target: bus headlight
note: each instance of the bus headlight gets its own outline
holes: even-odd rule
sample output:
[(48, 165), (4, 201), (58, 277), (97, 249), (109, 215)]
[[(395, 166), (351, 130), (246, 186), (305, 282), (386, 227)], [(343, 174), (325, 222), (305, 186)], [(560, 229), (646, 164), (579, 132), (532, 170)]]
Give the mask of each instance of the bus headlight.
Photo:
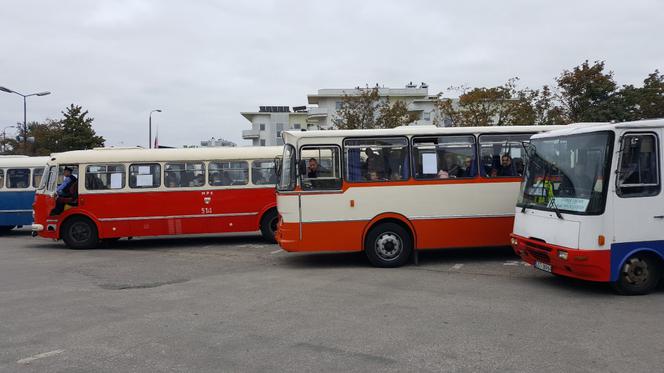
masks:
[(558, 257), (563, 260), (567, 260), (568, 258), (568, 251), (558, 250)]
[(518, 245), (518, 241), (517, 239), (512, 237), (510, 240), (512, 246), (516, 247)]

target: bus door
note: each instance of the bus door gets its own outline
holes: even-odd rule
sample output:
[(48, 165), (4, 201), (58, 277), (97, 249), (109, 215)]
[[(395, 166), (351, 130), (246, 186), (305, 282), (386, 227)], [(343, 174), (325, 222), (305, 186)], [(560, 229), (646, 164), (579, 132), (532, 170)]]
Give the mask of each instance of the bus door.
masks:
[(335, 145), (308, 145), (302, 147), (300, 151), (299, 171), (301, 190), (299, 197), (299, 216), (301, 239), (306, 242), (317, 237), (328, 241), (334, 246), (333, 232), (328, 231), (324, 220), (340, 220), (342, 216), (335, 216), (334, 212), (337, 208), (342, 185), (341, 176), (340, 147)]
[[(664, 229), (664, 197), (661, 190), (662, 156), (660, 141), (663, 132), (659, 129), (655, 131), (633, 132), (625, 132), (619, 140), (618, 163), (616, 174), (616, 178), (614, 202), (614, 243), (633, 243), (662, 240), (661, 233)], [(621, 250), (620, 246), (611, 250), (630, 251), (629, 246)]]

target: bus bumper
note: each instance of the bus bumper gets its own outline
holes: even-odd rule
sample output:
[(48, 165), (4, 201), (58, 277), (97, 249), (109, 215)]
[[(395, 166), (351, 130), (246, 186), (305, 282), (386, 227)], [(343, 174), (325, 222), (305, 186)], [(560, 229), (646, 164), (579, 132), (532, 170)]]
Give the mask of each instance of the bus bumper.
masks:
[(546, 243), (511, 234), (511, 244), (516, 254), (520, 256), (522, 260), (540, 269), (545, 268), (550, 269), (553, 274), (574, 278), (590, 281), (605, 282), (610, 281), (610, 263), (611, 259), (610, 250), (594, 250), (572, 249)]
[(291, 252), (299, 251), (299, 223), (283, 223), (280, 219), (276, 236), (276, 240), (280, 247), (286, 251)]
[(32, 237), (36, 237), (39, 233), (40, 231), (41, 233), (44, 229), (43, 225), (39, 224), (32, 224), (31, 227), (31, 233)]

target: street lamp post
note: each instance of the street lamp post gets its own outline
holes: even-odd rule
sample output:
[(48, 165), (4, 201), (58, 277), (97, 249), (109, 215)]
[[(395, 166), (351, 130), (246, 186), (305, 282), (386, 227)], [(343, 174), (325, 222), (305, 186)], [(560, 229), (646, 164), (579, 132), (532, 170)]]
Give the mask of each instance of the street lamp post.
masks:
[(47, 91), (29, 94), (22, 94), (13, 90), (7, 88), (0, 85), (0, 91), (8, 93), (13, 93), (18, 95), (22, 97), (24, 102), (23, 108), (24, 110), (24, 119), (23, 124), (24, 138), (23, 140), (27, 151), (27, 137), (28, 133), (27, 124), (27, 97), (36, 96), (45, 96), (51, 94), (51, 92)]
[(155, 110), (150, 111), (149, 118), (149, 148), (152, 148), (152, 134), (151, 136), (152, 130), (152, 124), (151, 117), (153, 112), (157, 112), (161, 113), (163, 111), (160, 109), (153, 109)]

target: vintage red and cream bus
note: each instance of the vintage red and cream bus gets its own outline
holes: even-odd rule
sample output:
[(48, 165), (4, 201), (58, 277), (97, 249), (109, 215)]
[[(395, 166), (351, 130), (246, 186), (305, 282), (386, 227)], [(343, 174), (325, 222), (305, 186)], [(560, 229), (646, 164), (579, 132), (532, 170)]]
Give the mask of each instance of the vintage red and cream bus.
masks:
[(383, 267), (402, 266), (415, 250), (476, 247), (509, 246), (515, 206), (523, 171), (523, 143), (536, 133), (556, 128), (552, 126), (478, 127), (439, 128), (431, 126), (412, 126), (380, 130), (287, 131), (283, 136), (285, 142), (277, 189), (277, 202), (280, 219), (276, 240), (285, 251), (364, 251), (373, 265)]
[[(63, 240), (69, 247), (77, 249), (93, 248), (102, 240), (116, 240), (123, 237), (151, 236), (260, 231), (267, 241), (273, 241), (277, 222), (275, 191), (276, 180), (274, 162), (283, 147), (221, 147), (184, 149), (103, 148), (53, 154), (48, 162), (41, 189), (36, 192), (34, 205), (35, 223), (32, 231), (42, 237)], [(75, 188), (69, 188), (67, 198), (58, 197), (57, 189), (62, 182), (65, 169), (71, 170), (76, 179)]]

